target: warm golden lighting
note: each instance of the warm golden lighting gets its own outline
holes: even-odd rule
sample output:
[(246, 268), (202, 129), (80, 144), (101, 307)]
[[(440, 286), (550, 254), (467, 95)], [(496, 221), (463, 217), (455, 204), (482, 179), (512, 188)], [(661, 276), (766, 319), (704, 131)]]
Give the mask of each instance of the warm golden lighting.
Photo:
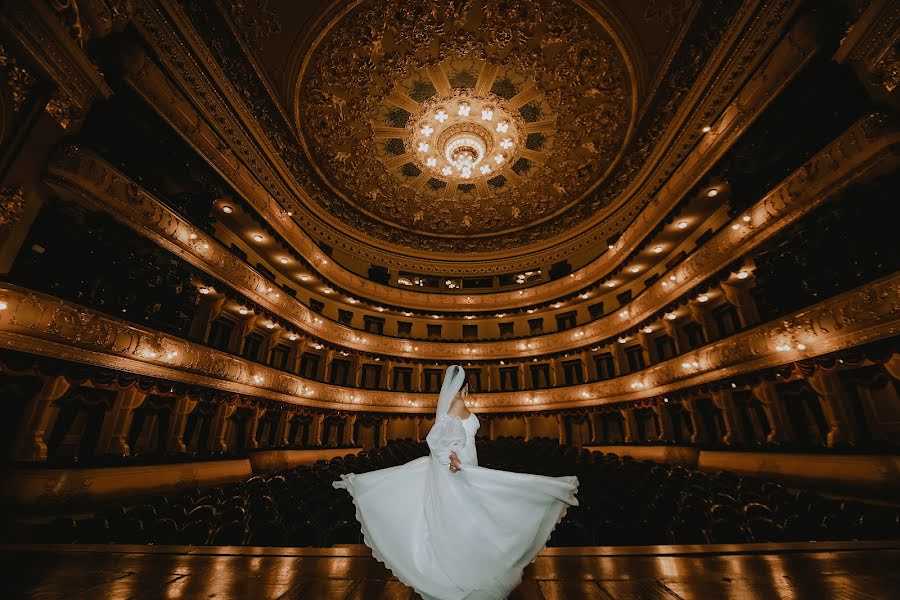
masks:
[(233, 211), (232, 207), (227, 205), (223, 205), (225, 206), (222, 206), (222, 211), (227, 214), (231, 214)]
[(681, 229), (685, 229), (688, 225), (687, 221), (680, 221), (677, 225), (678, 228)]

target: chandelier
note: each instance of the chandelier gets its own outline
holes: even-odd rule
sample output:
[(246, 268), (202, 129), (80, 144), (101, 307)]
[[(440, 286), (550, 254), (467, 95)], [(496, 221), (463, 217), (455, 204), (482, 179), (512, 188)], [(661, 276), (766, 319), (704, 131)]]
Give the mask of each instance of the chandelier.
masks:
[(411, 136), (406, 142), (414, 149), (419, 161), (432, 176), (442, 180), (457, 180), (461, 182), (495, 176), (515, 154), (519, 145), (519, 126), (509, 111), (504, 108), (502, 99), (493, 96), (485, 97), (476, 96), (469, 90), (457, 90), (453, 98), (435, 98), (425, 104), (424, 109), (416, 119), (411, 121)]

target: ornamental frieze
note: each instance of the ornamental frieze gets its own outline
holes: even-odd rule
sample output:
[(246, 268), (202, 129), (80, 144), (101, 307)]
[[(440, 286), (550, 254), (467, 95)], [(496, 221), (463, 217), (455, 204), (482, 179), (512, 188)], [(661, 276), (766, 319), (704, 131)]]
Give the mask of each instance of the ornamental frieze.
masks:
[[(362, 390), (311, 381), (192, 342), (155, 332), (59, 299), (12, 286), (0, 286), (0, 344), (5, 348), (230, 392), (295, 404), (341, 409), (430, 413), (436, 401), (436, 394)], [(515, 392), (474, 394), (473, 403), (481, 413), (593, 406), (640, 400), (727, 378), (739, 376), (891, 337), (900, 333), (900, 275), (895, 274), (775, 321), (743, 332), (643, 370), (609, 380), (573, 386)], [(75, 321), (90, 324), (88, 333), (62, 335)], [(74, 313), (79, 315), (64, 324), (57, 323), (61, 316)], [(111, 347), (109, 337), (117, 341)]]

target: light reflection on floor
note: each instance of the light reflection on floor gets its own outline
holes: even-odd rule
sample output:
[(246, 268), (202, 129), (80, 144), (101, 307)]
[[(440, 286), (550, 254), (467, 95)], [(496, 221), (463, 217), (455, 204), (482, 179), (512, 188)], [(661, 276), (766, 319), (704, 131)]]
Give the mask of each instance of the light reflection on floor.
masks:
[[(373, 558), (363, 545), (321, 549), (119, 546), (0, 546), (5, 598), (92, 598), (114, 600), (162, 598), (177, 599), (359, 599), (378, 598), (411, 600), (418, 597)], [(509, 598), (516, 600), (639, 600), (741, 600), (870, 599), (895, 598), (900, 585), (900, 543), (822, 543), (707, 547), (561, 548), (547, 549), (525, 570), (523, 583)]]

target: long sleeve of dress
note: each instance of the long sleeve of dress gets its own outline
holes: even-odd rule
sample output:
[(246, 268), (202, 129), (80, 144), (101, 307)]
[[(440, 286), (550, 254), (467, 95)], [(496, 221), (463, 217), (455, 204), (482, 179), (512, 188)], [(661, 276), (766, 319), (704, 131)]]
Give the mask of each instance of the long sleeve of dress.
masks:
[(460, 419), (446, 414), (438, 415), (435, 423), (427, 435), (426, 440), (432, 456), (436, 457), (441, 464), (446, 465), (450, 463), (450, 451), (458, 453), (466, 444), (466, 431)]

